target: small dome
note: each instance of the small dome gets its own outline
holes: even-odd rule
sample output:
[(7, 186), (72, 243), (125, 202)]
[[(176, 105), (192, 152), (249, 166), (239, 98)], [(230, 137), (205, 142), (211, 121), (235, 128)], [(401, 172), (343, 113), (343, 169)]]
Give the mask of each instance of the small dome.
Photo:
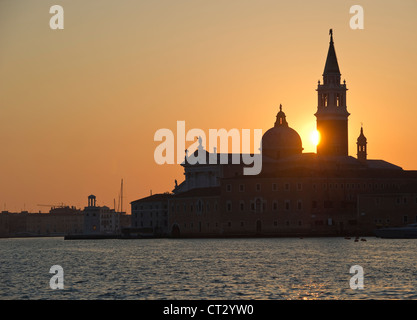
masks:
[(269, 129), (262, 137), (262, 153), (268, 157), (277, 159), (284, 157), (298, 154), (302, 153), (302, 142), (300, 137), (298, 133), (293, 129), (289, 127), (286, 118), (285, 114), (282, 110), (282, 106), (280, 104), (280, 110), (277, 115), (277, 119), (273, 128)]

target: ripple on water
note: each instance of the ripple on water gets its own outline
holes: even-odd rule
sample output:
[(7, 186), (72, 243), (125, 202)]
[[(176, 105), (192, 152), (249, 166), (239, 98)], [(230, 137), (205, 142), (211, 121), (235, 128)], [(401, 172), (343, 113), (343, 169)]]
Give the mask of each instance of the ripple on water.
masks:
[[(341, 238), (287, 239), (201, 239), (179, 240), (163, 239), (147, 240), (65, 241), (61, 238), (33, 238), (29, 239), (0, 239), (1, 263), (0, 299), (294, 299), (417, 299), (417, 268), (414, 261), (414, 254), (417, 248), (417, 240), (393, 240), (369, 238), (363, 243)], [(49, 285), (49, 268), (56, 263), (64, 268), (64, 290), (50, 290)], [(349, 272), (350, 266), (360, 264), (365, 272), (364, 290), (351, 290), (348, 282), (352, 276)]]

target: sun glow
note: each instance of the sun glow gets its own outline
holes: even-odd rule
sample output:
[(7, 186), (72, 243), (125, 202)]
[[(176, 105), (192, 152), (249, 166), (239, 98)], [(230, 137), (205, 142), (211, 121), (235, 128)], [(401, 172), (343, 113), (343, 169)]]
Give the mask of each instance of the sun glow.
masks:
[(310, 137), (310, 141), (311, 141), (313, 145), (317, 146), (319, 144), (320, 140), (320, 135), (319, 131), (315, 130), (311, 133)]

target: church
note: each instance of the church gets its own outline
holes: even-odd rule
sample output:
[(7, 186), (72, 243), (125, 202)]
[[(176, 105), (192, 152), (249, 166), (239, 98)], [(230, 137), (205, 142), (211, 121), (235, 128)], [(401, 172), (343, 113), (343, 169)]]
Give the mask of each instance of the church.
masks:
[[(169, 193), (156, 194), (131, 202), (131, 227), (140, 233), (156, 236), (189, 237), (230, 237), (263, 236), (277, 237), (298, 236), (372, 236), (375, 229), (388, 226), (402, 226), (417, 221), (417, 171), (408, 171), (386, 161), (367, 158), (367, 140), (363, 128), (358, 132), (356, 157), (349, 156), (348, 129), (347, 88), (346, 81), (341, 82), (341, 75), (335, 49), (332, 30), (330, 30), (330, 41), (322, 79), (317, 85), (317, 108), (315, 113), (317, 130), (321, 135), (316, 153), (303, 153), (302, 141), (297, 131), (292, 128), (281, 104), (273, 127), (265, 132), (261, 140), (262, 168), (260, 175), (243, 175), (244, 164), (220, 163), (189, 164), (185, 155), (183, 166), (185, 179)], [(204, 152), (207, 157), (220, 157), (221, 154), (209, 153), (200, 146), (195, 152)], [(233, 155), (228, 153), (230, 160)]]

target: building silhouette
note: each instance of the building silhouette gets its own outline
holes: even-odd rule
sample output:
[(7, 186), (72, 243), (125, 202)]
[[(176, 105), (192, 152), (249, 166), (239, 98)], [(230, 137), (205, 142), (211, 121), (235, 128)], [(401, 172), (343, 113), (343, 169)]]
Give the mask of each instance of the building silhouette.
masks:
[(62, 205), (53, 207), (46, 213), (35, 213), (24, 211), (18, 213), (5, 211), (0, 212), (0, 238), (6, 237), (61, 236), (79, 238), (88, 237), (92, 238), (102, 236), (121, 235), (122, 229), (131, 226), (130, 215), (117, 211), (106, 206), (98, 206), (94, 194), (88, 197), (88, 204), (83, 210), (68, 206)]
[[(152, 235), (156, 233), (168, 236), (191, 237), (260, 236), (320, 236), (371, 235), (376, 228), (383, 226), (398, 226), (417, 221), (417, 172), (404, 170), (400, 167), (383, 160), (367, 158), (367, 140), (362, 126), (357, 141), (357, 158), (348, 155), (348, 117), (346, 81), (341, 82), (341, 75), (335, 49), (332, 30), (330, 30), (330, 43), (321, 82), (317, 85), (317, 110), (315, 114), (317, 126), (321, 138), (316, 153), (303, 153), (302, 141), (298, 133), (291, 128), (281, 105), (273, 127), (265, 132), (262, 139), (262, 172), (257, 176), (243, 175), (244, 163), (232, 164), (233, 154), (227, 154), (229, 161), (225, 164), (212, 164), (208, 161), (192, 165), (187, 161), (188, 153), (182, 164), (184, 170), (185, 180), (179, 184), (175, 183), (172, 193), (159, 194), (137, 200), (132, 202), (132, 225), (144, 234)], [(161, 208), (168, 218), (163, 228), (155, 229), (157, 218), (156, 212)], [(203, 152), (207, 158), (221, 158), (222, 154), (206, 152), (201, 145), (195, 153)]]

